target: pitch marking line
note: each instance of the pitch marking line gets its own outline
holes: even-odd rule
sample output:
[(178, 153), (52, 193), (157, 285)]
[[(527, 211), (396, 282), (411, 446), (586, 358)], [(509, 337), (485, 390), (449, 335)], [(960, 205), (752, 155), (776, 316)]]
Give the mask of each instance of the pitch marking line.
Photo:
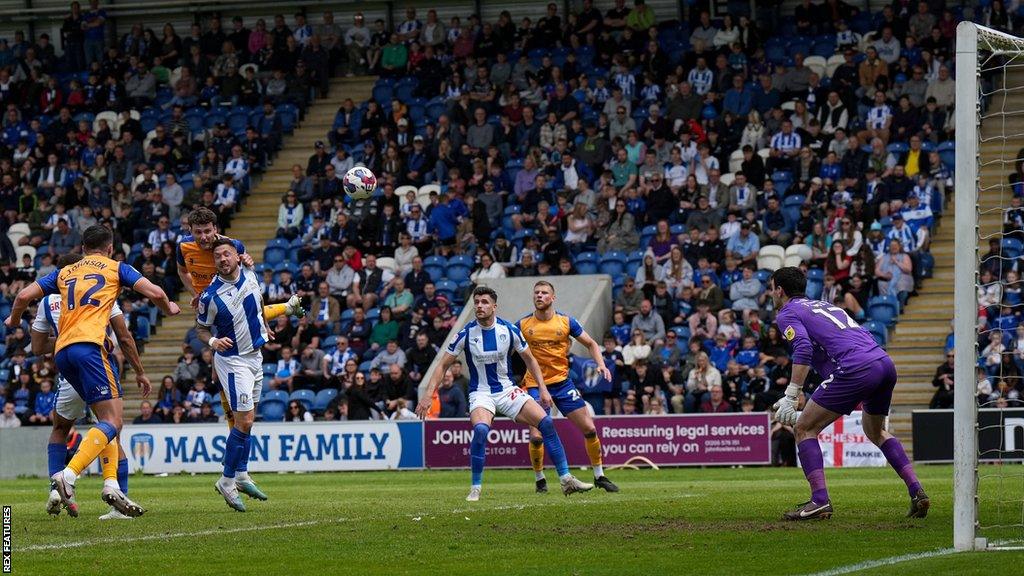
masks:
[[(929, 551), (902, 555), (868, 561), (836, 568), (807, 575), (808, 576), (839, 576), (885, 566), (894, 565), (899, 563), (941, 557), (958, 553), (954, 548), (943, 548)], [(996, 546), (1012, 544), (1020, 541), (1007, 541), (993, 542), (992, 545)]]
[[(118, 543), (127, 543), (166, 539), (195, 537), (268, 530), (285, 529), (343, 522), (348, 519), (340, 518), (339, 519), (308, 521), (270, 525), (256, 526), (188, 532), (165, 533), (118, 539)], [(18, 551), (35, 551), (58, 550), (109, 544), (110, 540), (88, 540), (56, 544), (32, 545), (21, 548)]]
[[(241, 527), (226, 529), (214, 529), (190, 532), (160, 533), (119, 539), (118, 543), (129, 543), (178, 538), (188, 538), (260, 531), (307, 527), (365, 520), (358, 518), (333, 518), (335, 519), (315, 520), (269, 525)], [(436, 517), (441, 515), (510, 510), (555, 506), (558, 502), (529, 503), (476, 508), (459, 508), (446, 512), (411, 514), (402, 514), (406, 517)], [(17, 549), (22, 552), (60, 550), (110, 544), (108, 540), (88, 540), (51, 544), (30, 545)], [(664, 497), (618, 498), (614, 502), (633, 502), (647, 500), (660, 500), (666, 498), (684, 498), (696, 496), (692, 494), (678, 494)], [(601, 500), (582, 500), (577, 503), (583, 505), (601, 503)]]

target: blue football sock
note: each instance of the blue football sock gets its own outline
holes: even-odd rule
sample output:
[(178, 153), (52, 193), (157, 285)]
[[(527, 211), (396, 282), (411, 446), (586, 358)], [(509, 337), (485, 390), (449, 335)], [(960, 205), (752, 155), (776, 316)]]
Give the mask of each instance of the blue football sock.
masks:
[(129, 471), (128, 462), (126, 458), (118, 460), (117, 475), (117, 481), (121, 492), (126, 495), (128, 494), (128, 483)]
[(542, 434), (546, 451), (554, 463), (559, 477), (563, 477), (569, 473), (569, 468), (563, 446), (558, 436), (550, 416), (545, 416), (540, 422), (537, 427)]
[(251, 434), (247, 435), (243, 449), (243, 454), (236, 466), (236, 472), (247, 472), (249, 460), (251, 454), (252, 438)]
[(47, 448), (48, 456), (48, 465), (49, 477), (64, 469), (67, 457), (67, 448), (66, 444), (62, 442), (56, 443), (49, 443)]
[(485, 461), (485, 453), (488, 433), (490, 428), (487, 424), (481, 423), (477, 423), (474, 427), (474, 431), (471, 443), (471, 454), (472, 486), (480, 486), (482, 483), (482, 477)]
[(223, 464), (224, 468), (223, 475), (227, 478), (234, 478), (240, 458), (242, 458), (247, 439), (249, 435), (233, 428), (228, 437), (226, 445)]

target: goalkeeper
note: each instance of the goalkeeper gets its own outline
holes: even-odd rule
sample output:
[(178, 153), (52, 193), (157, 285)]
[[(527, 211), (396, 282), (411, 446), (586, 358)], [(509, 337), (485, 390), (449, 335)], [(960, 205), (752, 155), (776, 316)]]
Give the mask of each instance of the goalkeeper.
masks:
[[(895, 366), (887, 353), (878, 346), (874, 339), (842, 310), (826, 302), (808, 299), (805, 295), (806, 277), (797, 267), (784, 267), (774, 272), (767, 286), (778, 313), (775, 322), (792, 348), (792, 377), (785, 396), (773, 406), (776, 420), (794, 427), (800, 461), (811, 488), (811, 500), (784, 514), (784, 519), (797, 521), (831, 517), (833, 509), (825, 482), (822, 453), (817, 438), (822, 430), (844, 414), (849, 414), (862, 403), (864, 433), (880, 448), (889, 463), (906, 483), (911, 500), (909, 518), (925, 518), (930, 503), (899, 440), (884, 429), (897, 376)], [(796, 412), (798, 396), (811, 367), (825, 378), (807, 402), (803, 412)]]

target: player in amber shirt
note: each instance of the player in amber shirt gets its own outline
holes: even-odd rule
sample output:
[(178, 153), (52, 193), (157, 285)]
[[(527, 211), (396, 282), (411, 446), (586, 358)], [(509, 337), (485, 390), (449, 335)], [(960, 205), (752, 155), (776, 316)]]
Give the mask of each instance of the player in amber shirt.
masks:
[[(62, 306), (54, 350), (54, 359), (60, 373), (88, 405), (96, 416), (97, 424), (89, 430), (77, 453), (64, 469), (51, 477), (63, 503), (72, 517), (79, 515), (75, 498), (75, 482), (85, 469), (102, 453), (105, 459), (118, 461), (118, 445), (113, 440), (119, 435), (122, 423), (123, 404), (119, 377), (104, 346), (111, 313), (122, 288), (129, 288), (146, 297), (166, 315), (171, 316), (181, 313), (176, 303), (170, 302), (164, 291), (145, 278), (130, 265), (111, 260), (113, 234), (103, 225), (92, 225), (82, 233), (83, 260), (54, 271), (19, 292), (5, 325), (10, 329), (19, 325), (29, 303), (48, 294), (61, 294)], [(137, 379), (145, 397), (150, 393), (150, 383), (144, 375), (137, 374)], [(104, 500), (109, 504), (124, 505), (114, 492), (104, 492)], [(123, 511), (138, 515), (144, 510), (123, 507)]]
[[(610, 492), (617, 492), (619, 488), (604, 475), (600, 443), (593, 420), (580, 393), (572, 381), (569, 368), (569, 351), (573, 338), (587, 347), (602, 377), (610, 381), (611, 375), (604, 362), (600, 347), (583, 329), (575, 318), (558, 312), (554, 309), (555, 291), (551, 283), (541, 280), (534, 285), (533, 298), (535, 309), (534, 313), (518, 321), (517, 325), (540, 364), (543, 377), (554, 403), (562, 414), (572, 422), (584, 436), (587, 450), (594, 471), (595, 485)], [(529, 450), (536, 479), (536, 489), (540, 494), (548, 491), (543, 471), (544, 447), (542, 436), (537, 429), (530, 427), (531, 438)], [(530, 394), (538, 398), (537, 384), (528, 373), (523, 382)]]
[[(194, 310), (197, 306), (199, 297), (212, 282), (217, 272), (212, 249), (213, 243), (222, 236), (217, 231), (217, 217), (211, 210), (199, 207), (187, 215), (192, 234), (184, 236), (179, 240), (177, 248), (178, 274), (187, 290), (192, 294), (191, 306)], [(263, 317), (268, 321), (282, 315), (304, 316), (300, 299), (296, 294), (286, 303), (263, 306)], [(239, 240), (231, 240), (240, 256), (242, 266), (253, 267), (252, 257), (245, 253), (244, 245)], [(229, 400), (222, 390), (221, 401), (229, 429), (234, 427), (234, 419)]]

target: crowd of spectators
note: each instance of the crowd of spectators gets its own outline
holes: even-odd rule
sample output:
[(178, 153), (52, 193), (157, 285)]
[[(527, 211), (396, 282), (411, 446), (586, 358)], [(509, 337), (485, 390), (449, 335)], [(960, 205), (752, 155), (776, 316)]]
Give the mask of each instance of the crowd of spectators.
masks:
[[(493, 23), (474, 15), (442, 22), (432, 9), (423, 19), (410, 7), (390, 31), (382, 20), (367, 24), (359, 14), (343, 29), (324, 16), (330, 35), (298, 18), (290, 31), (281, 17), (270, 31), (259, 24), (243, 43), (212, 18), (194, 26), (186, 40), (195, 78), (220, 89), (211, 101), (200, 90), (195, 105), (258, 102), (273, 116), (280, 95), (304, 106), (306, 87), (324, 88), (305, 75), (321, 46), (349, 73), (382, 77), (368, 102), (343, 101), (332, 130), (316, 143), (306, 166), (297, 165), (279, 211), (278, 236), (268, 247), (262, 268), (265, 301), (278, 302), (298, 293), (311, 313), (297, 323), (277, 320), (273, 342), (265, 348), (264, 388), (283, 392), (337, 390), (325, 409), (285, 407), (286, 418), (405, 418), (424, 372), (455, 320), (469, 285), (479, 278), (574, 274), (621, 255), (625, 273), (615, 275), (614, 316), (604, 340), (606, 359), (617, 368), (611, 388), (589, 396), (595, 411), (612, 414), (765, 410), (787, 386), (790, 370), (786, 344), (775, 326), (758, 259), (765, 247), (797, 248), (815, 293), (867, 323), (874, 295), (906, 302), (930, 271), (929, 235), (952, 188), (952, 38), (961, 13), (940, 2), (895, 1), (873, 15), (838, 0), (803, 4), (767, 23), (738, 13), (713, 19), (698, 1), (678, 21), (655, 13), (643, 0), (598, 7), (588, 0), (568, 15), (554, 2), (540, 18), (503, 11)], [(149, 417), (175, 421), (208, 418), (209, 351), (190, 336), (182, 359)], [(142, 28), (103, 54), (83, 41), (84, 63), (104, 86), (171, 68), (160, 56), (168, 44)], [(251, 138), (272, 150), (272, 123), (255, 126), (229, 147), (202, 140), (189, 150), (202, 156), (191, 180), (195, 188), (232, 186), (226, 159), (242, 156), (255, 171), (266, 159), (250, 150)], [(357, 162), (378, 174), (380, 193), (365, 202), (344, 199), (340, 177)], [(465, 374), (446, 374), (433, 411), (440, 417), (465, 416)], [(257, 100), (248, 100), (237, 70), (247, 60), (275, 70)], [(173, 163), (147, 163), (140, 180), (164, 182)], [(195, 102), (177, 92), (183, 73), (164, 106), (177, 115)], [(123, 105), (156, 103), (109, 87)], [(299, 89), (270, 93), (279, 74)], [(201, 194), (204, 205), (217, 206), (217, 190)], [(125, 61), (120, 69), (103, 65), (111, 57)], [(200, 137), (219, 142), (217, 127)]]
[[(228, 30), (216, 14), (182, 32), (170, 24), (134, 24), (117, 38), (106, 9), (93, 0), (85, 7), (73, 1), (60, 29), (59, 50), (46, 32), (30, 39), (18, 31), (12, 41), (0, 40), (0, 263), (0, 313), (6, 315), (15, 294), (22, 287), (53, 270), (59, 255), (80, 249), (82, 231), (94, 223), (108, 226), (115, 235), (114, 260), (129, 262), (175, 299), (182, 288), (175, 240), (188, 232), (187, 213), (199, 205), (215, 210), (224, 229), (249, 192), (251, 177), (263, 171), (281, 145), (281, 137), (316, 98), (326, 95), (329, 80), (345, 57), (343, 33), (328, 11), (314, 28), (298, 13), (289, 28), (284, 15), (276, 15), (272, 26), (234, 16)], [(0, 366), (0, 406), (9, 403), (18, 423), (47, 424), (54, 395), (53, 367), (49, 360), (30, 356), (28, 319), (18, 328), (4, 330)], [(143, 344), (158, 324), (158, 312), (148, 301), (126, 294), (120, 303), (135, 337)], [(210, 410), (202, 400), (182, 405), (186, 419)]]

